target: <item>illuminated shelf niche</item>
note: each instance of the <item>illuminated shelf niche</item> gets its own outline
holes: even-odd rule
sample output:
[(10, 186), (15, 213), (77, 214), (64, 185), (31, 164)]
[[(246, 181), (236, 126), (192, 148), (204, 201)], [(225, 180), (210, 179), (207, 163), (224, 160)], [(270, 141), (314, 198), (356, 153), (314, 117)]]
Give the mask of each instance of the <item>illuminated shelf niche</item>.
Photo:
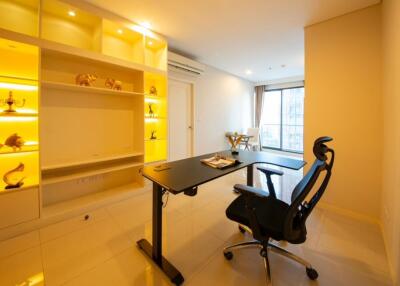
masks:
[(14, 0), (12, 1), (0, 0), (0, 27), (5, 29), (24, 34), (31, 36), (38, 36), (39, 26), (39, 4), (40, 0)]
[[(0, 166), (0, 177), (2, 178), (4, 174), (16, 168), (21, 162), (24, 166), (24, 171), (15, 173), (11, 176), (15, 182), (20, 178), (25, 177), (22, 187), (7, 189), (4, 180), (0, 180), (0, 191), (5, 194), (15, 191), (29, 189), (31, 187), (39, 185), (39, 162), (38, 107), (39, 103), (38, 96), (38, 75), (39, 51), (37, 47), (3, 39), (0, 39), (0, 53), (4, 58), (5, 64), (2, 63), (0, 70), (0, 142), (2, 146), (0, 149), (0, 156), (2, 164)], [(20, 146), (6, 146), (6, 139), (15, 134), (19, 135), (25, 143)], [(11, 91), (15, 102), (11, 107), (17, 112), (9, 112), (5, 111), (10, 107), (5, 103)], [(16, 1), (16, 5), (25, 1)], [(38, 206), (31, 205), (32, 208), (37, 208)], [(38, 213), (34, 211), (31, 213)]]
[[(149, 73), (145, 73), (145, 111), (144, 115), (145, 127), (145, 163), (167, 160), (168, 156), (167, 150), (168, 146), (167, 141), (167, 132), (168, 128), (167, 121), (167, 96), (166, 77), (161, 75), (157, 75)], [(156, 89), (156, 95), (150, 92), (154, 86)], [(151, 135), (155, 131), (154, 136)], [(149, 105), (151, 105), (151, 110), (149, 106)]]

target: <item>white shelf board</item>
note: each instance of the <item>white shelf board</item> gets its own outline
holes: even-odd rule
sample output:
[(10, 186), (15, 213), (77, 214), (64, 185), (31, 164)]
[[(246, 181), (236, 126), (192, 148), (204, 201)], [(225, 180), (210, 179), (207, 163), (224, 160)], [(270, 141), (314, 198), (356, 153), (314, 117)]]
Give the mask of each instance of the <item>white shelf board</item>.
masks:
[(136, 152), (134, 153), (130, 153), (118, 155), (116, 155), (104, 157), (95, 158), (90, 160), (77, 161), (68, 163), (61, 164), (57, 164), (45, 166), (42, 166), (41, 170), (44, 171), (62, 169), (67, 168), (80, 167), (83, 165), (93, 164), (116, 160), (124, 159), (133, 157), (142, 156), (145, 154), (140, 152)]
[(46, 81), (42, 81), (41, 83), (42, 87), (47, 88), (61, 90), (65, 90), (84, 93), (101, 94), (109, 95), (124, 96), (140, 96), (144, 95), (143, 93), (126, 91), (121, 91), (103, 88), (94, 87), (86, 86), (82, 86), (71, 84), (55, 82)]
[(143, 166), (143, 163), (139, 163), (136, 162), (132, 163), (126, 163), (118, 165), (105, 167), (96, 168), (90, 169), (92, 170), (80, 171), (75, 171), (73, 170), (65, 174), (57, 176), (57, 175), (53, 176), (49, 176), (49, 178), (46, 178), (46, 175), (42, 176), (42, 185), (47, 185), (59, 183), (61, 182), (73, 180), (85, 177), (88, 177), (100, 174), (104, 174), (135, 167)]
[(166, 141), (166, 139), (145, 139), (146, 142), (163, 141)]
[(24, 150), (12, 151), (14, 150), (6, 151), (1, 151), (0, 149), (0, 156), (3, 155), (8, 155), (19, 154), (28, 153), (37, 152), (39, 151), (37, 147), (36, 148), (29, 150)]
[(142, 64), (128, 61), (110, 56), (105, 55), (98, 52), (90, 51), (66, 45), (43, 39), (38, 38), (12, 31), (6, 29), (0, 28), (0, 37), (15, 41), (21, 42), (26, 44), (35, 45), (45, 50), (66, 54), (77, 57), (84, 58), (89, 60), (101, 62), (125, 68), (154, 73), (162, 75), (167, 75), (167, 71)]
[(16, 112), (7, 112), (1, 111), (0, 113), (0, 117), (38, 117), (38, 113), (32, 113)]
[(21, 187), (12, 189), (3, 189), (5, 188), (0, 189), (0, 196), (3, 195), (7, 195), (7, 194), (16, 192), (20, 191), (24, 191), (39, 187), (39, 184), (25, 184)]
[(136, 191), (141, 190), (145, 188), (136, 183), (132, 183), (103, 191), (84, 196), (70, 200), (45, 206), (42, 211), (43, 218), (47, 218), (55, 216), (72, 215), (76, 215), (85, 211), (89, 211), (113, 203), (123, 200), (134, 195)]

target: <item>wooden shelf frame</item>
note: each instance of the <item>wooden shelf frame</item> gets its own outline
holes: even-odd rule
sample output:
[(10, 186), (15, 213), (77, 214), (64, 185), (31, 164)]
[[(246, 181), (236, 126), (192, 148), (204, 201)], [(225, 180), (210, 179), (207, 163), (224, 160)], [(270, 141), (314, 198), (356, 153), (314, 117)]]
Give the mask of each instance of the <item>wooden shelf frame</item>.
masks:
[[(54, 218), (64, 215), (63, 219), (135, 195), (143, 189), (144, 181), (140, 171), (146, 159), (146, 145), (162, 147), (162, 156), (156, 151), (152, 151), (151, 158), (164, 160), (168, 140), (162, 135), (156, 140), (145, 139), (146, 124), (144, 116), (146, 108), (145, 98), (160, 100), (160, 106), (167, 106), (166, 86), (167, 82), (167, 57), (168, 43), (163, 37), (158, 35), (105, 10), (99, 9), (86, 2), (78, 0), (62, 0), (60, 2), (94, 15), (96, 21), (93, 26), (96, 30), (93, 40), (98, 43), (91, 47), (77, 44), (70, 40), (60, 41), (54, 36), (45, 38), (43, 32), (43, 5), (38, 5), (37, 33), (30, 33), (23, 29), (10, 29), (0, 24), (0, 38), (33, 46), (39, 50), (38, 73), (31, 79), (29, 73), (20, 78), (11, 78), (17, 80), (32, 80), (38, 87), (37, 93), (40, 99), (38, 106), (38, 113), (0, 113), (0, 122), (9, 129), (9, 122), (24, 122), (33, 121), (28, 126), (40, 124), (38, 139), (39, 145), (29, 150), (13, 152), (0, 152), (0, 156), (11, 156), (16, 153), (22, 156), (38, 156), (38, 177), (17, 189), (1, 191), (0, 195), (35, 189), (37, 200), (34, 204), (39, 218), (54, 222)], [(43, 64), (46, 54), (64, 58), (68, 62), (79, 62), (83, 68), (77, 73), (89, 73), (94, 71), (85, 71), (85, 67), (107, 67), (107, 76), (123, 82), (123, 90), (114, 90), (100, 87), (104, 84), (104, 71), (94, 87), (80, 86), (73, 84), (77, 69), (52, 70), (46, 75), (43, 71)], [(137, 46), (132, 48), (134, 55), (130, 57), (105, 52), (103, 45), (108, 44), (103, 41), (104, 32), (116, 37), (115, 28), (120, 26), (130, 30), (119, 38), (127, 44), (122, 49), (132, 44)], [(145, 75), (155, 78), (161, 78), (161, 87), (157, 87), (159, 95), (150, 95)], [(58, 115), (71, 123), (65, 128), (60, 120), (50, 120)], [(159, 117), (148, 117), (166, 122), (167, 115), (161, 112)], [(111, 21), (114, 25), (111, 30), (105, 31), (105, 21)], [(43, 128), (42, 124), (45, 120), (54, 123), (49, 129)], [(20, 135), (25, 135), (20, 126), (14, 125)], [(65, 71), (68, 76), (68, 80), (61, 74), (56, 73)], [(50, 141), (43, 133), (53, 134)], [(87, 129), (98, 121), (102, 122), (89, 130)], [(43, 3), (57, 0), (36, 0)], [(82, 110), (87, 111), (88, 116), (82, 116)], [(28, 134), (25, 139), (37, 139)], [(26, 220), (21, 222), (22, 226), (31, 222)], [(75, 133), (72, 128), (84, 130)], [(80, 105), (68, 105), (73, 101)], [(91, 136), (93, 140), (85, 136), (85, 132)], [(98, 130), (102, 126), (108, 126), (102, 130)], [(53, 15), (62, 18), (66, 15)], [(31, 219), (38, 223), (37, 217)], [(134, 78), (126, 80), (124, 76)], [(77, 144), (69, 148), (68, 144)], [(53, 60), (53, 67), (58, 63)], [(61, 140), (64, 144), (58, 145)]]

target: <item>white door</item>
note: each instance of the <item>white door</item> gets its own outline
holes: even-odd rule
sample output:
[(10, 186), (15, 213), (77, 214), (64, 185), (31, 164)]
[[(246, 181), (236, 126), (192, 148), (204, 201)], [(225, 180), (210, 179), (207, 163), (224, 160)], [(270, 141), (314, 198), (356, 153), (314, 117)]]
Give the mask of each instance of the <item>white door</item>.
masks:
[(192, 84), (171, 79), (168, 79), (168, 94), (169, 138), (169, 160), (173, 161), (187, 158), (192, 156), (192, 134), (193, 130), (192, 125)]

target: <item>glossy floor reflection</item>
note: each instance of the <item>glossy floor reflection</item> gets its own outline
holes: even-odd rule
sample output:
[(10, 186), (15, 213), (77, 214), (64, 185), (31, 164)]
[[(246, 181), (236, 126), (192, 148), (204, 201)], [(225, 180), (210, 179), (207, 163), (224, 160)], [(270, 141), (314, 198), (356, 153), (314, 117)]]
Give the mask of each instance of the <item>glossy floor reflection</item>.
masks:
[[(97, 285), (171, 285), (166, 277), (140, 252), (135, 243), (139, 238), (151, 238), (151, 192), (150, 188), (129, 199), (92, 212), (88, 221), (81, 217), (76, 217), (0, 243), (0, 285), (48, 285)], [(231, 190), (233, 184), (246, 182), (246, 175), (243, 170), (202, 186), (195, 198), (179, 195), (169, 197), (168, 205), (164, 210), (164, 254), (183, 274), (186, 280), (184, 285), (265, 285), (265, 280), (262, 260), (256, 248), (236, 251), (233, 261), (226, 261), (222, 254), (222, 247), (244, 240), (251, 240), (250, 236), (239, 233), (236, 224), (225, 218), (225, 209), (236, 196)], [(391, 285), (381, 233), (378, 226), (358, 221), (321, 209), (315, 209), (308, 222), (308, 241), (302, 245), (284, 245), (285, 247), (309, 260), (318, 271), (321, 277), (315, 282), (308, 280), (303, 267), (273, 253), (270, 256), (273, 285)], [(284, 170), (285, 175), (274, 179), (279, 199), (290, 200), (291, 191), (302, 175), (301, 172)], [(263, 175), (256, 175), (256, 184), (261, 187), (265, 184)]]

